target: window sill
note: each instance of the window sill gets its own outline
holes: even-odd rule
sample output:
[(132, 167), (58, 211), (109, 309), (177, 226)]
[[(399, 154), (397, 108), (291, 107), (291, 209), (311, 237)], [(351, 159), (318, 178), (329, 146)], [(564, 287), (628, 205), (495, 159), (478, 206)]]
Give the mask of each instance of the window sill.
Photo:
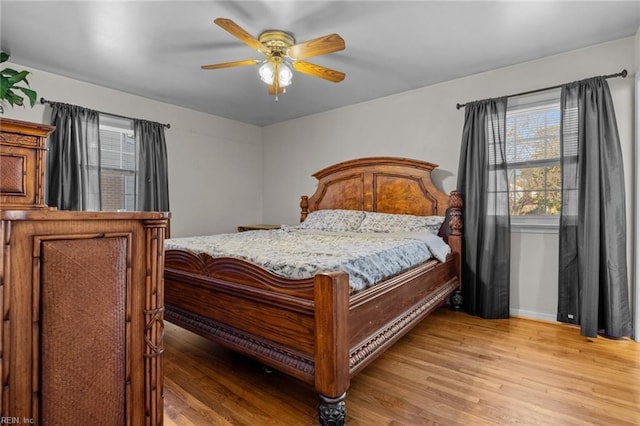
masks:
[(532, 233), (555, 234), (559, 233), (559, 217), (537, 216), (520, 217), (512, 216), (511, 219), (511, 233)]

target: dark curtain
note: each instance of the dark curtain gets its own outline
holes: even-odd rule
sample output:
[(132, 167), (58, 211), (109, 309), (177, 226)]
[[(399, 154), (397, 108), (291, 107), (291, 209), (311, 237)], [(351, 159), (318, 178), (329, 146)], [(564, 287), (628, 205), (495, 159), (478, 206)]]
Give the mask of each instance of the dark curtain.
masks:
[(558, 321), (581, 325), (581, 335), (595, 337), (600, 329), (610, 337), (629, 336), (631, 331), (626, 258), (626, 226), (623, 163), (614, 109), (608, 85), (605, 78), (597, 77), (563, 86), (561, 97), (562, 201), (559, 241), (559, 284)]
[(464, 222), (463, 233), (464, 237), (462, 283), (463, 307), (471, 314), (486, 318), (507, 318), (509, 314), (510, 260), (510, 225), (507, 168), (505, 153), (505, 128), (507, 97), (474, 102), (466, 105), (457, 187), (463, 196), (465, 207), (463, 211)]
[(147, 211), (169, 211), (168, 172), (168, 166), (166, 144), (163, 124), (141, 120), (133, 120), (136, 142), (138, 149), (138, 175), (136, 193), (136, 210)]
[(100, 190), (100, 153), (99, 130), (99, 113), (82, 107), (60, 103), (50, 102), (52, 109), (51, 124), (57, 127), (49, 138), (47, 159), (47, 204), (52, 207), (56, 207), (61, 210), (87, 210), (96, 211), (101, 209)]

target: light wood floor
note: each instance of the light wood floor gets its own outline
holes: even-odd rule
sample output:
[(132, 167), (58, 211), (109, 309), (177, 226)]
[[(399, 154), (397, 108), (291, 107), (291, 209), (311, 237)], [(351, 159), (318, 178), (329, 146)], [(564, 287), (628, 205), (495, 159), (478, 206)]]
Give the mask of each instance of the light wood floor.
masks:
[[(575, 327), (515, 318), (504, 320), (484, 320), (462, 313), (440, 308), (351, 381), (346, 401), (348, 425), (565, 425), (640, 425), (640, 344), (630, 340), (588, 339), (581, 337)], [(171, 324), (166, 322), (165, 351), (165, 425), (316, 425), (317, 398), (313, 390), (277, 372), (266, 374), (258, 364)]]

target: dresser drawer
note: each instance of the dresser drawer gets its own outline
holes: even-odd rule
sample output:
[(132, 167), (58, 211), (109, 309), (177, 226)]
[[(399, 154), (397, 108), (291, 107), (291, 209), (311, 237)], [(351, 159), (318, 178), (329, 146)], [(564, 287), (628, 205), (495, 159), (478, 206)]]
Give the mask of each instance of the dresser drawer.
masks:
[(40, 204), (44, 204), (42, 184), (44, 179), (41, 159), (39, 157), (44, 156), (40, 149), (12, 146), (0, 145), (0, 203), (5, 209), (12, 208), (29, 208)]

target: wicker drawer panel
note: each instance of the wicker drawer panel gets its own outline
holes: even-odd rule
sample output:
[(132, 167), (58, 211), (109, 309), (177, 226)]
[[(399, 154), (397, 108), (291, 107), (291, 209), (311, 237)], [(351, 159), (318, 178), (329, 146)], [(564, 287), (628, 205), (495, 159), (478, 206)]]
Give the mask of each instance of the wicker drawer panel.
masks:
[(7, 194), (16, 194), (25, 195), (25, 184), (24, 179), (26, 167), (27, 159), (25, 156), (15, 155), (2, 155), (0, 174), (0, 193)]
[(0, 146), (0, 202), (4, 207), (19, 206), (28, 206), (36, 203), (36, 193), (38, 189), (37, 172), (37, 150), (29, 148), (8, 146)]
[(91, 424), (125, 425), (125, 357), (120, 354), (126, 354), (125, 323), (127, 276), (127, 238), (120, 237), (46, 241), (42, 243), (40, 295), (41, 304), (41, 424)]

